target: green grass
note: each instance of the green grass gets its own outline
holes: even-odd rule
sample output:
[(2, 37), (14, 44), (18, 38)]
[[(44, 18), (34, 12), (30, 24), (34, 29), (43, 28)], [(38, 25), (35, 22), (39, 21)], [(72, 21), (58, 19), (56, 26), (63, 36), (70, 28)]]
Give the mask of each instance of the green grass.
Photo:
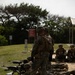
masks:
[[(13, 65), (12, 62), (14, 60), (23, 60), (27, 58), (29, 56), (30, 56), (31, 53), (29, 52), (25, 53), (27, 50), (25, 50), (24, 46), (25, 48), (24, 44), (19, 44), (21, 45), (16, 45), (4, 46), (0, 46), (0, 75), (7, 75), (5, 74), (6, 72), (1, 68), (3, 67)], [(28, 49), (29, 51), (31, 49), (32, 45), (30, 44), (28, 44)]]
[[(9, 46), (0, 46), (0, 75), (6, 75), (6, 71), (4, 71), (3, 67), (10, 66), (15, 64), (12, 64), (12, 62), (13, 60), (23, 60), (26, 59), (28, 56), (30, 56), (31, 53), (30, 52), (29, 50), (31, 50), (32, 47), (32, 44), (28, 44), (28, 51), (27, 50), (25, 50), (25, 45), (24, 44), (20, 44), (20, 45), (9, 45)], [(64, 48), (67, 50), (69, 47), (66, 44), (63, 44)], [(58, 44), (56, 44), (54, 46), (55, 51), (58, 48)], [(24, 52), (27, 51), (27, 53)], [(28, 52), (29, 51), (29, 52)]]

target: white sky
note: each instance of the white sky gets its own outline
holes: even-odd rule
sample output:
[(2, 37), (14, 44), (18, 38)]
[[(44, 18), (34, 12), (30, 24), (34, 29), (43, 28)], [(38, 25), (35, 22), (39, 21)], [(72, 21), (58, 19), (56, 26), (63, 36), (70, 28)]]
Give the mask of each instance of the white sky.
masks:
[(75, 0), (0, 0), (0, 5), (6, 6), (4, 5), (14, 4), (18, 3), (18, 4), (22, 3), (22, 2), (31, 4), (31, 3), (35, 5), (37, 5), (44, 9), (45, 9), (52, 14), (63, 16), (75, 18)]

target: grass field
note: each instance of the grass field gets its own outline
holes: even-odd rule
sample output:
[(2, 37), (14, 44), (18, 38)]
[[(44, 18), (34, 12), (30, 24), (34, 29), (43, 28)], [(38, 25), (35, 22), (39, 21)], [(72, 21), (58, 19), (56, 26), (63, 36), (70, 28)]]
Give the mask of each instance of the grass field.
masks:
[[(14, 45), (4, 46), (0, 46), (0, 75), (6, 75), (6, 71), (4, 71), (4, 67), (12, 65), (15, 65), (11, 63), (13, 62), (11, 61), (16, 60), (23, 60), (27, 58), (29, 55), (30, 57), (31, 52), (32, 51), (30, 51), (33, 45), (32, 44), (28, 44), (28, 50), (29, 51), (25, 50), (25, 45), (23, 44), (19, 44), (21, 45)], [(63, 44), (64, 48), (67, 50), (69, 48), (67, 44)], [(55, 44), (54, 47), (55, 51), (58, 47), (58, 44)]]

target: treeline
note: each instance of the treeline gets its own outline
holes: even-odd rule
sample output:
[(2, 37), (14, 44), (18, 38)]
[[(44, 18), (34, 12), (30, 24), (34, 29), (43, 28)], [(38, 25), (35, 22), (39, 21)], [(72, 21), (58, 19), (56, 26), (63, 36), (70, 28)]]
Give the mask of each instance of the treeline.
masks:
[[(40, 6), (35, 6), (31, 4), (27, 4), (21, 3), (20, 5), (16, 4), (13, 5), (11, 4), (4, 7), (0, 7), (0, 45), (4, 45), (8, 44), (6, 45), (10, 44), (11, 41), (11, 44), (20, 44), (24, 43), (24, 40), (29, 38), (28, 35), (28, 29), (32, 27), (37, 27), (41, 25), (41, 22), (44, 26), (48, 27), (50, 35), (53, 37), (55, 43), (68, 43), (68, 42), (73, 40), (71, 40), (72, 36), (71, 38), (72, 34), (71, 36), (72, 29), (72, 27), (74, 32), (75, 32), (75, 28), (71, 26), (73, 25), (72, 24), (70, 18), (71, 17), (66, 17), (55, 15), (49, 14), (49, 13), (45, 8), (44, 11), (41, 7), (40, 9)], [(12, 37), (9, 36), (13, 35), (12, 36)], [(70, 33), (70, 35), (68, 34)], [(70, 29), (70, 32), (69, 31)], [(70, 40), (69, 38), (70, 37)], [(75, 40), (74, 41), (75, 43)]]

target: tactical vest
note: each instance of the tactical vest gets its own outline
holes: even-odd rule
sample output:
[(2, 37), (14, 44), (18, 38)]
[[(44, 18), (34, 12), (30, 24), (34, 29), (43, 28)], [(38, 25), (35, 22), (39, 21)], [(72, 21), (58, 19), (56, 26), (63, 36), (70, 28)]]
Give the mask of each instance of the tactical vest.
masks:
[(50, 42), (44, 37), (40, 37), (39, 47), (37, 49), (38, 53), (43, 52), (50, 52), (50, 51), (52, 48), (52, 46)]

